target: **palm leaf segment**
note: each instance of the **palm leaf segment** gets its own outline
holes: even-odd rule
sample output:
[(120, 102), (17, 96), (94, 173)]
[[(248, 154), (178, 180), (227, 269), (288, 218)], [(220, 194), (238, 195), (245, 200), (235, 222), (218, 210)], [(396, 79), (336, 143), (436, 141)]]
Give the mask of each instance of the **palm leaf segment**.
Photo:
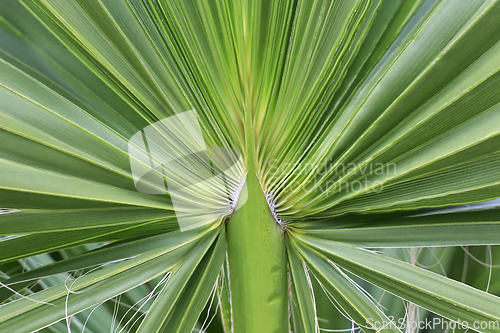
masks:
[[(226, 255), (226, 221), (229, 226), (244, 182), (257, 181), (281, 235), (288, 263), (290, 323), (293, 332), (319, 332), (312, 281), (316, 278), (342, 311), (366, 332), (381, 331), (366, 324), (368, 320), (389, 320), (384, 313), (353, 279), (351, 274), (453, 321), (500, 321), (500, 299), (470, 286), (366, 249), (381, 248), (500, 244), (500, 223), (498, 209), (435, 211), (441, 207), (485, 201), (499, 197), (500, 171), (500, 19), (500, 1), (464, 0), (248, 1), (33, 0), (1, 2), (0, 99), (0, 203), (11, 212), (0, 217), (0, 252), (3, 272), (17, 260), (37, 255), (39, 265), (2, 277), (0, 324), (1, 332), (29, 332), (57, 323), (50, 328), (58, 333), (87, 317), (92, 307), (145, 283), (158, 284), (149, 297), (154, 303), (115, 327), (140, 332), (191, 332), (216, 285), (225, 331), (230, 332), (238, 315), (229, 292), (231, 264)], [(190, 217), (197, 228), (179, 232), (173, 196), (145, 194), (135, 190), (129, 155), (131, 138), (148, 126), (195, 109), (205, 146), (230, 148), (242, 153), (240, 162), (233, 154), (218, 156), (219, 163), (237, 166), (225, 181), (232, 185), (223, 189), (219, 183), (199, 185), (179, 198), (206, 207)], [(182, 171), (154, 174), (167, 181), (185, 181), (186, 170), (214, 164), (217, 154), (208, 154), (206, 161), (193, 154)], [(46, 253), (90, 243), (108, 244), (95, 250), (86, 244), (85, 251), (56, 262)], [(25, 288), (44, 277), (44, 289), (34, 293)], [(92, 318), (105, 318), (111, 314), (99, 307)], [(152, 157), (151, 147), (135, 147)], [(391, 325), (380, 332), (400, 332)], [(69, 272), (85, 271), (79, 278)], [(182, 149), (196, 152), (189, 143)], [(178, 150), (182, 142), (170, 142)]]

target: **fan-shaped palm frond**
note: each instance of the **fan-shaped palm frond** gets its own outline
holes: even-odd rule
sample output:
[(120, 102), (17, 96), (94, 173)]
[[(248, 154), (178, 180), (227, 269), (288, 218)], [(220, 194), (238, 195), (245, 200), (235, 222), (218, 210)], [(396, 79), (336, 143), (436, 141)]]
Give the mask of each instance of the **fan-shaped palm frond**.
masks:
[[(457, 323), (479, 332), (498, 332), (500, 316), (500, 280), (492, 272), (500, 238), (500, 204), (475, 205), (500, 196), (500, 0), (305, 0), (271, 1), (193, 0), (7, 0), (0, 2), (0, 205), (4, 210), (0, 218), (0, 332), (206, 332), (275, 333), (279, 332), (310, 333), (339, 329), (346, 323), (356, 332), (417, 332), (411, 323), (436, 318), (442, 333)], [(488, 267), (487, 273), (472, 273), (482, 264)]]

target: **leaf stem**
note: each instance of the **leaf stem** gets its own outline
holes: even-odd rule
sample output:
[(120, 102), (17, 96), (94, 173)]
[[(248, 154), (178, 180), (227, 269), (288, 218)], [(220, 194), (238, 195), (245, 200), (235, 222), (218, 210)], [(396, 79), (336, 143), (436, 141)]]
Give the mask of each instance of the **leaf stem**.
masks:
[(270, 211), (266, 200), (257, 177), (258, 172), (255, 151), (255, 136), (252, 124), (252, 115), (247, 112), (245, 131), (248, 199), (244, 205), (232, 215), (227, 225), (227, 240), (232, 302), (233, 332), (242, 333), (283, 333), (288, 332), (287, 289), (287, 271), (285, 237)]

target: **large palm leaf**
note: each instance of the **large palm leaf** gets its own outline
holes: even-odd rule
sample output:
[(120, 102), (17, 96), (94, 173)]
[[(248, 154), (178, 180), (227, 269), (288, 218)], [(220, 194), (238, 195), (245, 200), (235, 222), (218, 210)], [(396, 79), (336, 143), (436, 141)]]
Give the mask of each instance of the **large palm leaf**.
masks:
[[(394, 324), (377, 329), (368, 323), (389, 321), (387, 312), (372, 298), (379, 288), (452, 321), (494, 323), (500, 320), (500, 298), (422, 267), (375, 251), (382, 248), (500, 245), (500, 220), (497, 206), (442, 208), (491, 200), (500, 197), (500, 0), (343, 0), (327, 1), (97, 0), (7, 0), (0, 3), (0, 207), (7, 209), (0, 219), (0, 267), (4, 275), (0, 292), (0, 332), (15, 332), (84, 330), (155, 332), (189, 332), (207, 327), (199, 314), (213, 315), (213, 307), (203, 310), (216, 299), (224, 332), (319, 332), (322, 309), (331, 307), (318, 292), (323, 288), (342, 314), (366, 332), (401, 332)], [(136, 191), (137, 180), (131, 172), (130, 140), (137, 133), (163, 119), (195, 109), (207, 147), (231, 148), (242, 153), (242, 163), (228, 179), (228, 193), (213, 184), (194, 184), (182, 199), (203, 208), (189, 218), (198, 227), (179, 231), (180, 217), (174, 193), (148, 194)], [(190, 170), (203, 164), (197, 157), (189, 157), (181, 167)], [(156, 173), (164, 182), (181, 181), (178, 173)], [(172, 147), (194, 152), (191, 145), (177, 142)], [(497, 332), (498, 327), (471, 327), (480, 332)], [(249, 196), (239, 210), (236, 204), (243, 191)], [(154, 161), (153, 147), (138, 150)], [(232, 163), (232, 156), (220, 155), (224, 163)], [(187, 141), (196, 134), (184, 129)], [(210, 154), (211, 166), (218, 159)]]

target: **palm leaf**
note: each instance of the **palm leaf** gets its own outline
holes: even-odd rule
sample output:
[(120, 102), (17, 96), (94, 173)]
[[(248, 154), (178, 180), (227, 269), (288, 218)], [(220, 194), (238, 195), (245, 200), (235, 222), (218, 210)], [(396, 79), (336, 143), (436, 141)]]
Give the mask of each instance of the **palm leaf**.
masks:
[(477, 204), (500, 197), (500, 81), (500, 0), (306, 0), (302, 1), (160, 0), (8, 0), (0, 2), (0, 209), (0, 331), (10, 332), (84, 332), (215, 332), (217, 325), (207, 326), (215, 318), (224, 332), (317, 332), (347, 323), (366, 332), (401, 332), (403, 328), (392, 325), (377, 329), (368, 323), (403, 316), (407, 322), (440, 316), (448, 320), (490, 323), (488, 327), (468, 327), (480, 332), (495, 332), (500, 318), (500, 288), (494, 262), (500, 244), (497, 202)]

